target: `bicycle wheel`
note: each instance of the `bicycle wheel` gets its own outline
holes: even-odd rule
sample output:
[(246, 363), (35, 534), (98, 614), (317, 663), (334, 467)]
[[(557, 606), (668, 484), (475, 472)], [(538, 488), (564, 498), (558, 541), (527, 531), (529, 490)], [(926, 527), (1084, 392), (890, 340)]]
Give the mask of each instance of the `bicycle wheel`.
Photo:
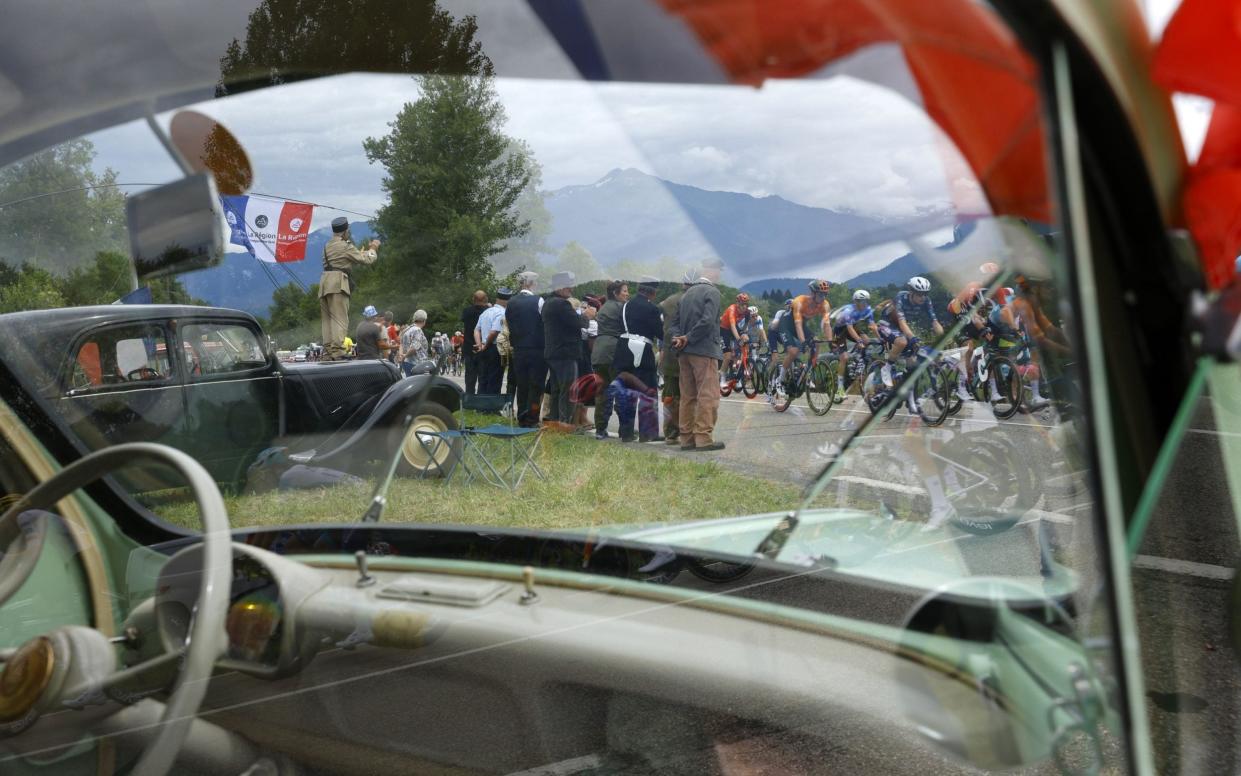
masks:
[(810, 370), (806, 378), (806, 399), (811, 410), (818, 416), (825, 415), (832, 407), (836, 386), (834, 374), (825, 363), (817, 363)]
[(942, 424), (948, 414), (949, 398), (946, 388), (947, 384), (943, 370), (938, 365), (932, 364), (919, 375), (910, 390), (916, 401), (919, 415), (927, 426), (936, 426)]
[(748, 398), (754, 398), (759, 394), (758, 377), (757, 372), (752, 364), (747, 363), (742, 370), (740, 386), (744, 395)]
[(941, 367), (946, 385), (946, 394), (948, 398), (947, 411), (947, 415), (955, 415), (963, 408), (964, 401), (961, 396), (957, 394), (956, 389), (959, 378), (959, 373), (955, 366), (946, 364)]
[(882, 373), (883, 361), (875, 361), (870, 366), (863, 377), (861, 392), (864, 404), (873, 414), (877, 414), (884, 406), (894, 393), (894, 389), (883, 382)]
[(749, 573), (754, 567), (754, 563), (741, 563), (719, 560), (707, 557), (690, 557), (685, 559), (685, 567), (695, 576), (705, 581), (716, 583), (724, 583), (737, 580)]
[(1024, 386), (1022, 378), (1015, 363), (1006, 356), (995, 356), (990, 359), (988, 379), (994, 381), (999, 400), (992, 402), (993, 412), (998, 419), (1006, 419), (1011, 417), (1019, 411), (1022, 402)]
[(756, 393), (766, 393), (769, 387), (769, 379), (768, 374), (770, 367), (770, 363), (759, 360), (754, 365), (752, 372), (752, 376)]

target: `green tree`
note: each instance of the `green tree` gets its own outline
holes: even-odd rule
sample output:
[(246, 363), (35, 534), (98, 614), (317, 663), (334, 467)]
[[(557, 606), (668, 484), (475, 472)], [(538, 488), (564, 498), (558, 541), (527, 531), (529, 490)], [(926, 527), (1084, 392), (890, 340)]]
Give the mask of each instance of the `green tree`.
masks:
[(505, 113), (490, 76), (426, 76), (419, 79), (421, 95), (417, 101), (405, 105), (390, 126), (389, 135), (363, 141), (369, 161), (382, 164), (387, 172), (382, 184), (389, 200), (379, 211), (375, 226), (386, 240), (384, 257), (373, 272), (391, 283), (440, 285), (485, 282), (494, 278), (488, 258), (504, 248), (508, 240), (524, 236), (530, 227), (515, 211), (515, 203), (534, 177), (529, 148), (504, 134)]
[(560, 271), (566, 271), (574, 273), (577, 282), (600, 279), (605, 277), (606, 273), (588, 250), (575, 241), (571, 241), (558, 253), (556, 269)]
[(65, 303), (64, 298), (57, 286), (56, 280), (48, 271), (25, 263), (16, 274), (16, 279), (0, 288), (0, 313), (5, 313), (29, 310), (48, 309), (63, 307)]
[(520, 222), (527, 225), (525, 233), (508, 241), (503, 250), (495, 254), (492, 261), (495, 276), (500, 277), (525, 270), (531, 270), (545, 275), (548, 270), (546, 263), (551, 256), (551, 251), (546, 241), (551, 232), (552, 217), (545, 205), (545, 195), (542, 189), (542, 167), (531, 155), (529, 159), (530, 181), (519, 195), (513, 207)]
[(433, 0), (348, 0), (345, 4), (335, 0), (264, 0), (249, 16), (244, 41), (233, 40), (221, 60), (221, 77), (217, 87), (217, 96), (314, 77), (322, 74), (325, 65), (338, 72), (389, 72), (431, 74), (491, 74), (493, 68), (476, 39), (477, 27), (475, 16), (466, 16), (457, 22)]
[(0, 258), (13, 266), (30, 262), (54, 272), (63, 273), (80, 266), (100, 251), (126, 250), (128, 246), (124, 195), (115, 186), (117, 173), (109, 168), (99, 175), (91, 168), (96, 153), (90, 140), (78, 139), (47, 150), (0, 170)]

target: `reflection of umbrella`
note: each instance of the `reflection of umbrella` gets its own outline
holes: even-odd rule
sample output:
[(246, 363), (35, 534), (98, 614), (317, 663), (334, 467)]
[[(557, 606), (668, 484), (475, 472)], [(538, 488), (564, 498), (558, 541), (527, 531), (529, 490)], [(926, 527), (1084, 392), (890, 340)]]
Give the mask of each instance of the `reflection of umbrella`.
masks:
[(1051, 218), (1042, 134), (1039, 126), (1036, 67), (995, 14), (973, 0), (934, 2), (920, 0), (720, 0), (713, 2), (661, 0), (664, 7), (683, 18), (733, 81), (756, 84), (769, 77), (801, 77), (872, 44), (898, 43), (921, 94), (923, 108), (955, 143), (985, 191), (995, 214), (1019, 216), (1047, 223)]
[(1185, 220), (1199, 247), (1208, 283), (1216, 289), (1226, 284), (1235, 274), (1234, 262), (1241, 248), (1241, 0), (1185, 0), (1169, 23), (1157, 49), (1154, 64), (1154, 78), (1166, 89), (1208, 96), (1216, 102), (1201, 153), (1188, 176), (1181, 196)]

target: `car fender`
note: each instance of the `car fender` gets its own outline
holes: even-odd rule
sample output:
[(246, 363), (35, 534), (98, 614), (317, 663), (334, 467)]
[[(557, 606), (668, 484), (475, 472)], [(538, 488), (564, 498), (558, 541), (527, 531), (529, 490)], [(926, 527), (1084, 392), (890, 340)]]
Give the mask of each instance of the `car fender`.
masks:
[(375, 430), (399, 424), (403, 419), (402, 413), (414, 402), (425, 388), (426, 392), (425, 401), (439, 403), (455, 414), (460, 410), (464, 394), (463, 389), (451, 380), (435, 375), (417, 375), (397, 381), (386, 390), (361, 426), (340, 444), (322, 452), (316, 452), (309, 460), (316, 464), (329, 463), (349, 454), (360, 447)]

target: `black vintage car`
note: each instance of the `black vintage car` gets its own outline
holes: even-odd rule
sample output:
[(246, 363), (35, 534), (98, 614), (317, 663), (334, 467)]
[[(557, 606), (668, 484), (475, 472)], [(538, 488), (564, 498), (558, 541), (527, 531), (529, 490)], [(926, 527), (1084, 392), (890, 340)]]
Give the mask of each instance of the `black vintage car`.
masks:
[[(286, 444), (294, 461), (356, 472), (375, 459), (389, 459), (401, 447), (399, 471), (408, 475), (439, 473), (415, 437), (416, 431), (454, 429), (463, 391), (454, 382), (430, 374), (405, 378), (394, 364), (376, 360), (283, 364), (278, 361), (260, 324), (245, 312), (218, 308), (168, 305), (114, 305), (25, 312), (0, 316), (0, 330), (28, 345), (3, 355), (5, 365), (26, 390), (58, 408), (53, 421), (70, 444), (88, 450), (131, 441), (156, 441), (183, 450), (202, 463), (218, 482), (234, 489), (244, 484), (247, 470), (263, 449)], [(415, 418), (406, 431), (403, 420), (412, 412)], [(444, 458), (453, 452), (445, 446), (436, 455)]]

